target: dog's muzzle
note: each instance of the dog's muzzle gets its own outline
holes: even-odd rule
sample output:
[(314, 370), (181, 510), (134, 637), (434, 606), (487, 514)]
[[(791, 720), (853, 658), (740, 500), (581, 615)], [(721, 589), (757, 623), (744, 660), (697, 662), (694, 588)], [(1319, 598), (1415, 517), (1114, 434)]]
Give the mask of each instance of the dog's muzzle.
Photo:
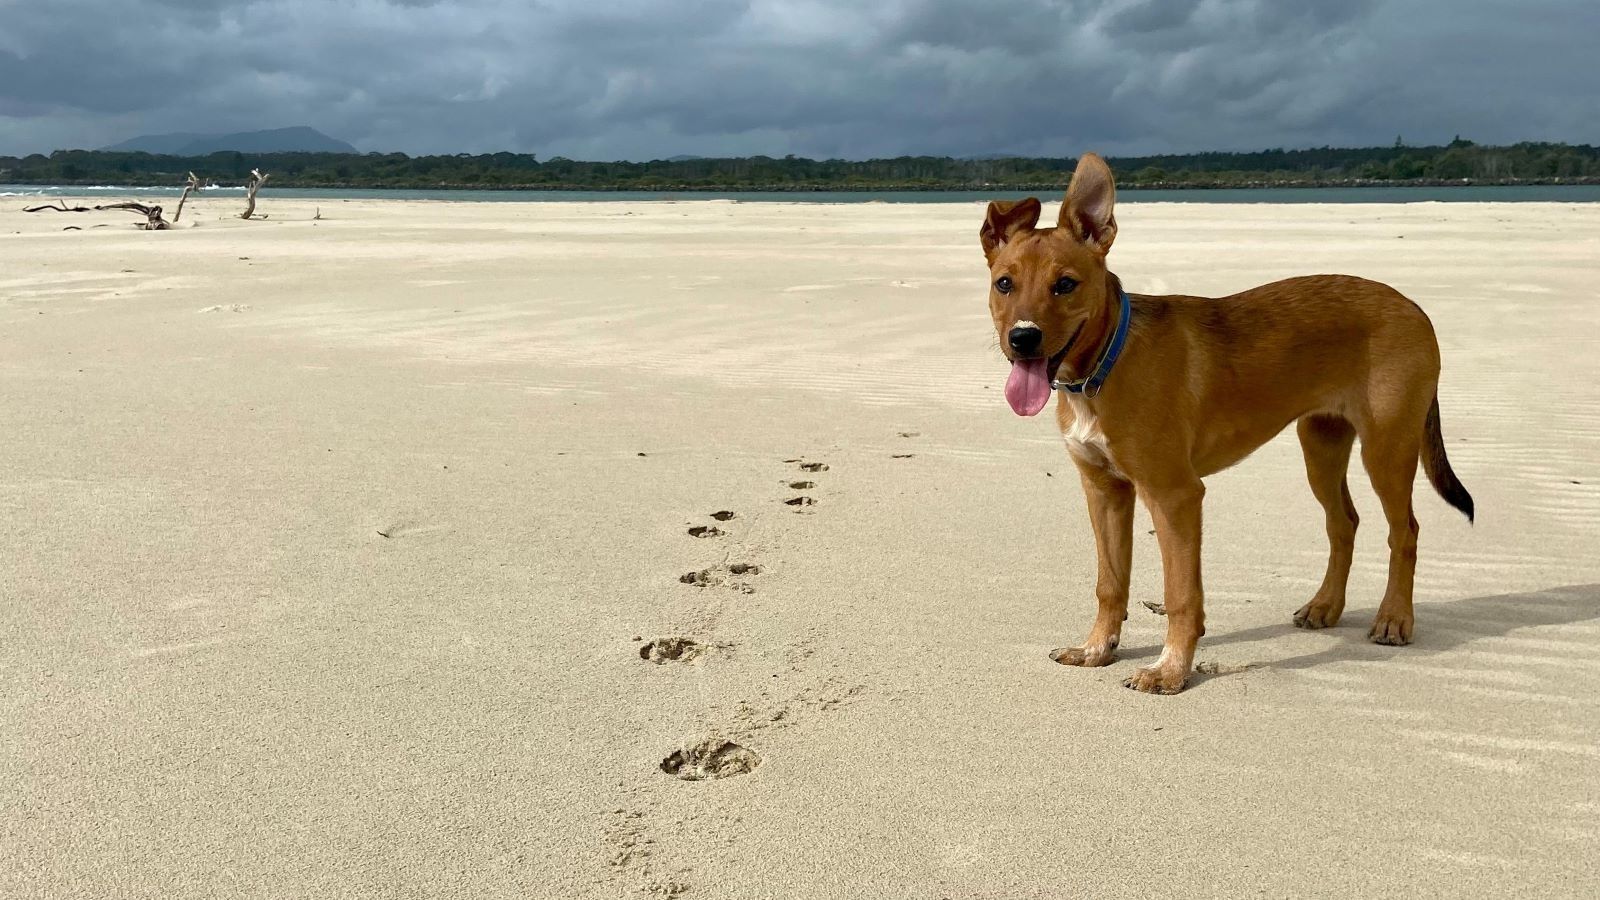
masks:
[(1007, 337), (1008, 343), (1012, 350), (1021, 355), (1030, 356), (1037, 353), (1042, 345), (1044, 336), (1041, 329), (1033, 325), (1019, 325), (1009, 330)]

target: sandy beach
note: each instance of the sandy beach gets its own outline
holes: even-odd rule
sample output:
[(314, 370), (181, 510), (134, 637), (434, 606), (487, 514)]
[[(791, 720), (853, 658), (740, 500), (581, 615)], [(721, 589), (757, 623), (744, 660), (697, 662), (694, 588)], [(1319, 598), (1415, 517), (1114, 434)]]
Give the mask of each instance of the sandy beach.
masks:
[[(1112, 266), (1131, 291), (1221, 295), (1296, 273), (1345, 272), (1393, 283), (1432, 316), (1445, 360), (1440, 400), (1452, 464), (1478, 502), (1473, 527), (1418, 480), (1417, 642), (1395, 649), (1364, 640), (1387, 573), (1385, 529), (1359, 466), (1350, 485), (1363, 518), (1344, 622), (1322, 633), (1293, 629), (1289, 618), (1320, 582), (1328, 548), (1292, 430), (1208, 484), (1205, 560), (1208, 622), (1192, 687), (1178, 697), (1141, 696), (1120, 681), (1160, 651), (1160, 562), (1144, 509), (1137, 520), (1132, 609), (1119, 662), (1100, 671), (1058, 667), (1047, 652), (1081, 640), (1093, 616), (1094, 546), (1077, 477), (1049, 417), (1017, 418), (1000, 395), (1007, 373), (986, 312), (978, 204), (515, 203), (319, 202), (274, 200), (266, 189), (259, 222), (229, 219), (237, 200), (191, 202), (178, 231), (139, 233), (126, 213), (25, 215), (15, 197), (0, 208), (0, 896), (19, 897), (997, 898), (1222, 896), (1596, 896), (1600, 877), (1600, 204), (1224, 205), (1123, 203)], [(724, 743), (729, 777), (687, 780), (661, 770), (675, 751)]]

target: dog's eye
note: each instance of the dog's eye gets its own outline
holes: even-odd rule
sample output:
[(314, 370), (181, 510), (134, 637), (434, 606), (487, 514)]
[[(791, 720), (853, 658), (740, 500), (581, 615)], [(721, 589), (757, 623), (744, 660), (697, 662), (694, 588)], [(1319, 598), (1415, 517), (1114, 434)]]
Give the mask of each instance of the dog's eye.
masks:
[(995, 287), (1001, 294), (1009, 294), (1013, 287), (1013, 283), (1009, 276), (1003, 276), (995, 282)]
[(1062, 296), (1068, 294), (1073, 291), (1078, 284), (1073, 278), (1063, 276), (1051, 286), (1053, 295)]

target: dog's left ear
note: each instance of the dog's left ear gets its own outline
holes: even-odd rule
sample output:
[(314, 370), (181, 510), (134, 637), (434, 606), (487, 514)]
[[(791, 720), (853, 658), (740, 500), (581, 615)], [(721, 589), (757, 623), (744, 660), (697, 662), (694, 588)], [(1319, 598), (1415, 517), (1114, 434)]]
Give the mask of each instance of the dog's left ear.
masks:
[(984, 223), (980, 229), (980, 240), (986, 256), (992, 261), (996, 251), (1018, 233), (1035, 227), (1041, 212), (1041, 203), (1035, 198), (1030, 197), (1020, 201), (993, 201), (989, 204)]
[(1114, 215), (1115, 191), (1113, 174), (1101, 156), (1093, 153), (1086, 153), (1080, 159), (1074, 173), (1059, 215), (1058, 226), (1069, 229), (1074, 236), (1104, 254), (1108, 252), (1116, 236), (1117, 226)]

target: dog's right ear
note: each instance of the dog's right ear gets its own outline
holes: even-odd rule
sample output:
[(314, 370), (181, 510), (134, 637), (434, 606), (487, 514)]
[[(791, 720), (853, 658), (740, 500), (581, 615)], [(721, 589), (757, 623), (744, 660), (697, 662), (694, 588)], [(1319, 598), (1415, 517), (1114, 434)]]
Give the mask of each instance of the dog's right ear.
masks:
[(999, 248), (1021, 231), (1034, 229), (1041, 213), (1041, 205), (1038, 199), (1030, 197), (1019, 201), (992, 201), (988, 207), (985, 220), (980, 230), (980, 240), (986, 256), (991, 261)]

